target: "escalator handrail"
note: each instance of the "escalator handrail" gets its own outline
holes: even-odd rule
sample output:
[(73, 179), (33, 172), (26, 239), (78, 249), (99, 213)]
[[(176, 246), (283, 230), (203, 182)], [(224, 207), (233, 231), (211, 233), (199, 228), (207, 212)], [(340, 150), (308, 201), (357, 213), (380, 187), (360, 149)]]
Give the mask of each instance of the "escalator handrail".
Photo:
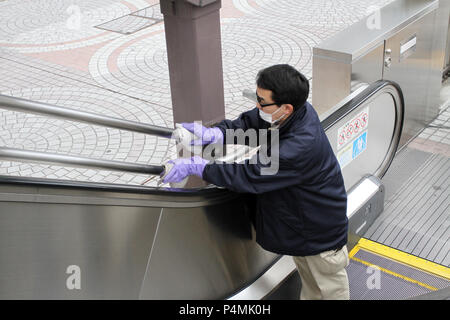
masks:
[(396, 116), (393, 135), (388, 150), (384, 159), (376, 171), (371, 174), (381, 179), (387, 171), (393, 160), (397, 151), (399, 145), (403, 127), (404, 115), (405, 110), (403, 92), (398, 84), (389, 80), (379, 80), (367, 86), (366, 88), (349, 100), (344, 99), (345, 103), (341, 106), (337, 105), (337, 110), (324, 118), (321, 122), (324, 129), (326, 131), (335, 125), (346, 116), (360, 107), (373, 97), (382, 91), (388, 91), (394, 98), (396, 110), (395, 115)]
[(72, 167), (77, 167), (98, 169), (137, 173), (155, 175), (160, 175), (164, 170), (164, 166), (160, 165), (151, 165), (110, 160), (88, 158), (84, 157), (62, 154), (34, 151), (12, 148), (0, 147), (0, 159), (3, 159), (13, 161), (28, 161), (38, 163), (44, 163), (58, 165), (68, 165)]
[[(380, 80), (373, 83), (350, 100), (346, 102), (330, 115), (321, 121), (323, 127), (326, 131), (348, 114), (355, 110), (382, 90), (390, 90), (391, 94), (395, 94), (398, 101), (396, 105), (396, 109), (395, 131), (387, 154), (383, 162), (377, 171), (373, 175), (381, 178), (389, 167), (396, 153), (400, 138), (403, 124), (404, 110), (404, 101), (401, 89), (395, 82), (384, 80)], [(201, 192), (214, 194), (215, 190), (220, 193), (232, 191), (220, 189), (216, 187), (199, 188), (191, 189), (179, 189), (152, 187), (143, 186), (123, 185), (107, 183), (84, 182), (39, 178), (4, 176), (0, 176), (0, 183), (27, 185), (46, 185), (61, 188), (77, 188), (95, 190), (107, 190), (117, 192), (127, 192), (151, 194), (165, 194), (169, 192), (172, 194), (177, 193), (182, 195), (197, 194)]]
[(90, 112), (82, 111), (65, 107), (58, 106), (46, 103), (28, 100), (20, 98), (3, 95), (0, 94), (0, 108), (14, 111), (49, 116), (61, 119), (80, 122), (112, 128), (162, 137), (167, 138), (171, 138), (174, 129), (122, 119), (107, 116)]

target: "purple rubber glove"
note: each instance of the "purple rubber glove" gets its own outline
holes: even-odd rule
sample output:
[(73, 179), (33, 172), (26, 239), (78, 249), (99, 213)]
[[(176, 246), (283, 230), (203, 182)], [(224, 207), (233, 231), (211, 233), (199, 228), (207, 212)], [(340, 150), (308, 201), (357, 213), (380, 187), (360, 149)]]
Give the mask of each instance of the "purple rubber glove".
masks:
[(182, 123), (182, 125), (185, 129), (189, 131), (201, 139), (193, 140), (191, 141), (191, 145), (204, 145), (214, 143), (223, 143), (223, 134), (221, 130), (217, 127), (209, 128), (203, 126), (198, 123)]
[(202, 158), (198, 156), (194, 156), (189, 158), (181, 158), (173, 160), (167, 162), (173, 164), (172, 168), (168, 173), (164, 172), (165, 175), (163, 181), (165, 183), (175, 183), (180, 182), (188, 176), (191, 175), (196, 175), (202, 178), (203, 171), (205, 167), (209, 161)]

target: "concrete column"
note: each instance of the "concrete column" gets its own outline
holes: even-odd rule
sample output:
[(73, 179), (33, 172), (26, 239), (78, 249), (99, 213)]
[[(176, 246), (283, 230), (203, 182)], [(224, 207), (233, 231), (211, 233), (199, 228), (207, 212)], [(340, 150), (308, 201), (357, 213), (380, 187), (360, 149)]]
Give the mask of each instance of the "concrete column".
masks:
[(160, 4), (164, 19), (172, 98), (174, 122), (183, 122), (202, 121), (206, 126), (222, 120), (225, 116), (223, 78), (220, 24), (220, 16), (221, 0), (194, 1), (186, 0), (161, 0)]

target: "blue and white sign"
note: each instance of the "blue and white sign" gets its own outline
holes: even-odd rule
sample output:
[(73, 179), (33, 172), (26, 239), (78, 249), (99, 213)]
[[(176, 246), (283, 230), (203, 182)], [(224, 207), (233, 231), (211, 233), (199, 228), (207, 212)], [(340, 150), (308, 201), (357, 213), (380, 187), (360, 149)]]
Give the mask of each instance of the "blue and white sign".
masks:
[(346, 145), (343, 149), (338, 152), (337, 156), (341, 169), (342, 169), (350, 163), (356, 158), (365, 150), (367, 149), (367, 134), (368, 130), (367, 130), (356, 138), (350, 143)]
[(352, 159), (354, 159), (360, 154), (367, 148), (367, 131), (363, 133), (363, 134), (353, 141), (353, 146)]

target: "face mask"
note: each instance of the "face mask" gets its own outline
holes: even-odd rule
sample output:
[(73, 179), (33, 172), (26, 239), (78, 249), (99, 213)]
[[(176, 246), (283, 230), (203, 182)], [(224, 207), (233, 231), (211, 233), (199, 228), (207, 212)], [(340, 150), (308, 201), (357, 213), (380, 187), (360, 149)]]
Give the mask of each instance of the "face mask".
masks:
[(279, 112), (281, 109), (281, 107), (277, 110), (270, 114), (263, 112), (262, 109), (259, 109), (259, 116), (265, 121), (273, 125), (274, 124), (280, 121), (285, 117), (283, 115), (280, 119), (274, 120), (272, 120), (272, 116)]

